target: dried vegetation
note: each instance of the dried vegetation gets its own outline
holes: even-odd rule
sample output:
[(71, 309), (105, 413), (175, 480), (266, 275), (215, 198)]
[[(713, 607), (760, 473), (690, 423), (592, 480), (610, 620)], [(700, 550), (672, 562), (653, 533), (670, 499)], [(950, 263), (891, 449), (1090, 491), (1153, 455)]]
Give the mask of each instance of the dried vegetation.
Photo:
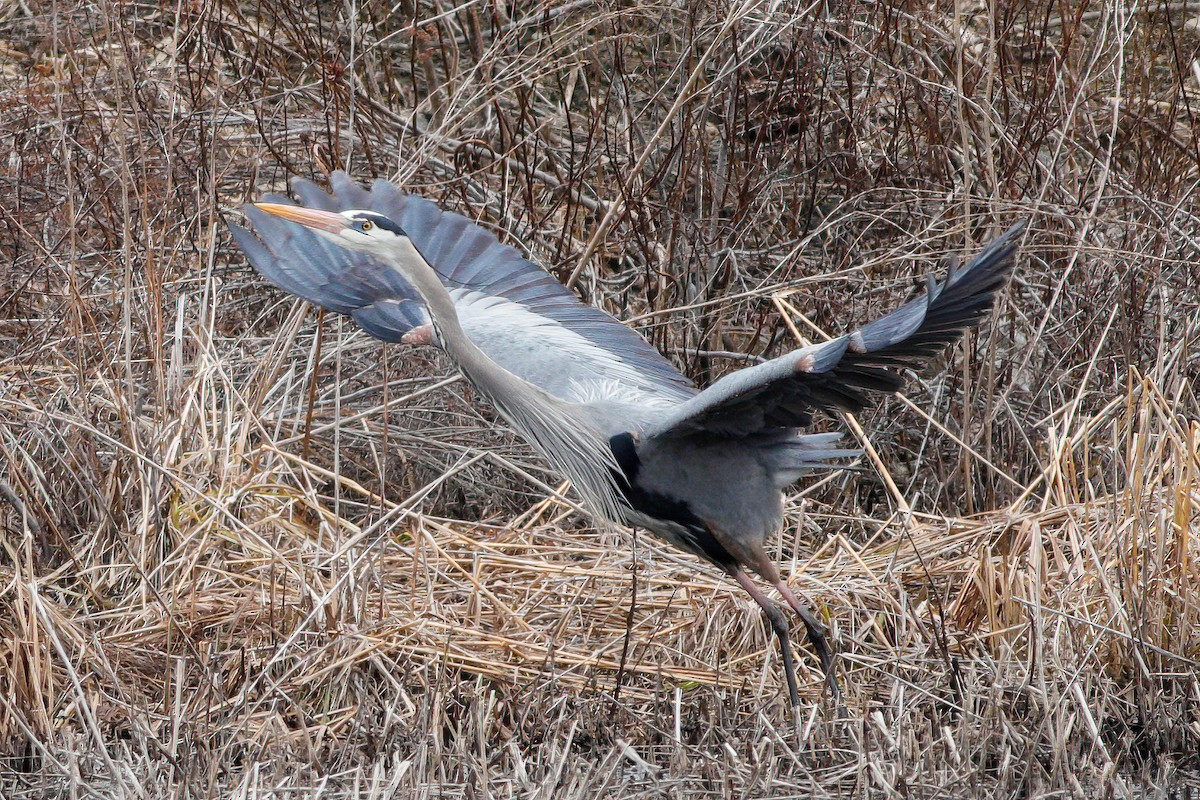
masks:
[[(368, 797), (1164, 796), (1196, 782), (1200, 744), (1200, 413), (1194, 388), (1199, 366), (1200, 7), (1193, 3), (878, 3), (494, 2), (306, 3), (230, 0), (169, 4), (0, 0), (0, 794), (9, 797), (361, 796)], [(242, 201), (334, 167), (395, 179), (498, 230), (594, 302), (630, 321), (699, 381), (864, 319), (917, 290), (922, 276), (1019, 215), (1033, 218), (1021, 272), (986, 331), (863, 420), (883, 465), (829, 476), (796, 494), (779, 560), (830, 622), (844, 658), (847, 718), (831, 709), (808, 655), (803, 719), (792, 726), (769, 633), (747, 600), (719, 576), (639, 536), (597, 533), (549, 491), (553, 480), (429, 351), (384, 346), (267, 288), (232, 248), (223, 221)]]

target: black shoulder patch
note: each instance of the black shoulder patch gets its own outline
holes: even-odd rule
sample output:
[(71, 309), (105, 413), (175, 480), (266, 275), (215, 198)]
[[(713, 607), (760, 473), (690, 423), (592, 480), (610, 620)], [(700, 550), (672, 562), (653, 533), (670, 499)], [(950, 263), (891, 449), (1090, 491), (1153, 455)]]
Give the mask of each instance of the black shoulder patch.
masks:
[(623, 475), (617, 476), (617, 484), (630, 507), (646, 517), (675, 525), (687, 532), (683, 541), (675, 541), (676, 544), (728, 571), (736, 567), (737, 561), (718, 540), (706, 524), (694, 514), (686, 503), (656, 492), (648, 491), (638, 485), (637, 479), (641, 464), (632, 435), (627, 432), (610, 437), (609, 444)]
[(624, 475), (625, 481), (631, 483), (635, 479), (640, 467), (640, 462), (631, 433), (625, 432), (611, 437), (609, 443), (614, 456)]

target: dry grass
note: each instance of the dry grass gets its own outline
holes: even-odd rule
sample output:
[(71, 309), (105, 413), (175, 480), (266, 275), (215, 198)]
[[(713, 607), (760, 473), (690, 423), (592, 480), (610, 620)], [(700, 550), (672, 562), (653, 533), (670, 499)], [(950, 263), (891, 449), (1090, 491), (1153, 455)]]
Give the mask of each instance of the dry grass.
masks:
[[(168, 5), (0, 0), (0, 408), (0, 795), (7, 797), (363, 796), (368, 797), (1191, 796), (1200, 768), (1200, 402), (1200, 216), (1200, 7), (1194, 3), (941, 5), (627, 2), (324, 4), (228, 1)], [(920, 276), (1020, 214), (1034, 218), (1021, 273), (986, 333), (862, 421), (888, 470), (835, 474), (797, 494), (778, 558), (831, 624), (844, 657), (847, 718), (837, 718), (806, 655), (804, 718), (794, 727), (782, 700), (777, 654), (752, 604), (725, 580), (644, 538), (595, 532), (550, 493), (552, 479), (427, 351), (384, 346), (267, 288), (232, 248), (221, 217), (295, 174), (318, 175), (335, 166), (390, 178), (487, 223), (644, 333), (702, 382), (739, 364), (728, 352), (767, 356), (869, 316), (914, 291)]]

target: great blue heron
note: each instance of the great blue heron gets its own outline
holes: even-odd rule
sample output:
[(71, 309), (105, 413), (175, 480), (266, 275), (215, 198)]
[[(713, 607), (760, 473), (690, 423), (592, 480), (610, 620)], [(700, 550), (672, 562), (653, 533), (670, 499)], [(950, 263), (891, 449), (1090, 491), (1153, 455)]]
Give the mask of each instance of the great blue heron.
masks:
[(861, 411), (871, 393), (893, 393), (904, 384), (903, 370), (919, 366), (981, 320), (1012, 270), (1023, 221), (1010, 228), (961, 269), (952, 268), (943, 283), (929, 281), (927, 294), (848, 334), (727, 375), (701, 391), (638, 334), (599, 309), (585, 306), (565, 287), (479, 225), (380, 179), (367, 192), (340, 171), (331, 174), (332, 195), (303, 179), (291, 184), (302, 205), (273, 196), (244, 210), (257, 235), (235, 225), (232, 234), (255, 268), (274, 285), (327, 309), (353, 317), (367, 332), (387, 342), (436, 343), (513, 427), (568, 479), (594, 514), (617, 523), (644, 527), (673, 545), (716, 565), (737, 581), (763, 609), (778, 639), (791, 705), (800, 704), (787, 618), (746, 573), (747, 567), (771, 584), (802, 619), (834, 697), (840, 695), (824, 627), (779, 575), (763, 544), (783, 522), (782, 490), (808, 472), (859, 452), (839, 447), (840, 434), (804, 434), (816, 411)]

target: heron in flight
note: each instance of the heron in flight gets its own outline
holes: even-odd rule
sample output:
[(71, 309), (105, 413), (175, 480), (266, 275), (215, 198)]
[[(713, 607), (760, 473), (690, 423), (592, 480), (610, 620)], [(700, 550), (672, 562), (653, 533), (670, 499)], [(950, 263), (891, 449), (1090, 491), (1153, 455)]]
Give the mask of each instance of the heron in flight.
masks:
[(777, 637), (791, 704), (800, 705), (787, 617), (747, 573), (752, 571), (775, 589), (802, 620), (835, 699), (839, 694), (826, 628), (781, 577), (764, 544), (783, 526), (783, 491), (803, 475), (859, 452), (839, 446), (840, 434), (805, 433), (817, 412), (859, 412), (874, 395), (900, 390), (905, 370), (918, 368), (982, 319), (1012, 271), (1023, 222), (1011, 227), (962, 268), (952, 267), (943, 282), (929, 281), (926, 294), (852, 332), (735, 372), (700, 390), (641, 336), (599, 309), (583, 305), (568, 289), (476, 223), (379, 179), (368, 192), (341, 172), (334, 172), (329, 194), (307, 180), (291, 184), (300, 204), (276, 195), (244, 209), (254, 232), (233, 224), (233, 236), (256, 270), (275, 286), (331, 311), (351, 316), (366, 332), (384, 341), (438, 345), (511, 426), (571, 482), (593, 515), (624, 525), (644, 527), (669, 543), (715, 565), (741, 585), (762, 608)]

